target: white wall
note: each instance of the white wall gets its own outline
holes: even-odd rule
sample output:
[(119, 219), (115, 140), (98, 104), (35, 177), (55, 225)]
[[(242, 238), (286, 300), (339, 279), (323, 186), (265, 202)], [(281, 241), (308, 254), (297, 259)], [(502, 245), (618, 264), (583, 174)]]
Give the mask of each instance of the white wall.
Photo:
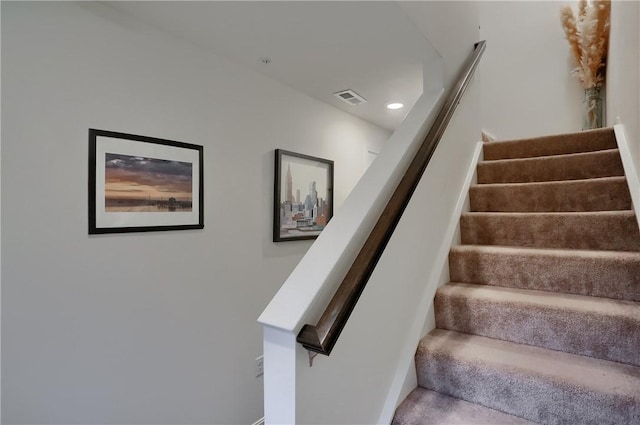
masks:
[[(423, 324), (430, 319), (432, 313), (430, 309), (437, 284), (428, 280), (434, 270), (441, 271), (443, 264), (437, 262), (438, 254), (459, 195), (479, 130), (479, 89), (476, 81), (470, 88), (433, 158), (397, 228), (357, 304), (330, 357), (318, 356), (312, 368), (308, 368), (306, 352), (298, 347), (297, 391), (298, 395), (297, 424), (380, 424), (389, 423), (396, 406), (407, 393), (401, 385), (408, 371), (414, 373), (413, 380), (415, 388), (415, 373), (412, 366)], [(430, 300), (425, 309), (424, 299)]]
[[(479, 21), (478, 8), (478, 2), (472, 1), (424, 1), (420, 2), (410, 1), (398, 1), (401, 7), (430, 43), (442, 57), (443, 79), (445, 87), (450, 87), (454, 82), (464, 62), (473, 49), (473, 44), (480, 40), (478, 32)], [(429, 86), (425, 82), (425, 87)]]
[[(163, 35), (98, 6), (63, 3), (2, 3), (2, 10), (2, 316), (2, 423), (250, 423), (262, 416), (262, 380), (254, 377), (255, 357), (261, 353), (261, 330), (255, 319), (308, 248), (311, 242), (271, 243), (273, 149), (282, 148), (335, 159), (335, 205), (339, 206), (364, 170), (367, 148), (379, 148), (389, 135), (382, 130), (206, 52)], [(205, 230), (195, 231), (87, 236), (87, 129), (91, 127), (183, 141), (205, 146)]]
[[(443, 265), (437, 263), (435, 254), (440, 247), (449, 223), (480, 133), (479, 110), (479, 85), (475, 82), (465, 97), (399, 225), (330, 356), (315, 358), (313, 367), (309, 368), (307, 354), (302, 347), (293, 343), (295, 335), (302, 325), (298, 321), (301, 316), (313, 324), (328, 301), (327, 288), (334, 288), (339, 283), (342, 257), (331, 263), (333, 253), (323, 256), (321, 251), (334, 241), (347, 257), (358, 252), (359, 247), (343, 241), (342, 235), (352, 232), (354, 226), (346, 227), (349, 222), (346, 212), (370, 216), (354, 208), (354, 199), (367, 191), (376, 198), (384, 189), (373, 185), (381, 175), (389, 172), (381, 164), (404, 163), (391, 155), (401, 144), (406, 151), (416, 133), (408, 128), (419, 127), (416, 120), (426, 120), (435, 99), (426, 97), (418, 101), (417, 106), (429, 105), (418, 118), (415, 107), (400, 128), (390, 138), (389, 143), (346, 201), (344, 208), (301, 262), (260, 318), (268, 326), (265, 332), (265, 344), (283, 358), (283, 347), (296, 352), (296, 364), (291, 368), (278, 368), (271, 382), (293, 379), (294, 383), (288, 382), (277, 387), (291, 397), (279, 397), (274, 404), (281, 409), (279, 415), (268, 412), (267, 424), (291, 423), (293, 416), (298, 424), (360, 424), (389, 423), (401, 393), (403, 380), (409, 370), (423, 325), (429, 318), (429, 307), (422, 309), (421, 300), (433, 298), (434, 285), (428, 285), (427, 276), (434, 270), (440, 271)], [(449, 86), (478, 39), (477, 14), (473, 6), (451, 2), (438, 3), (400, 4), (443, 58), (443, 74)], [(280, 314), (275, 309), (288, 301), (296, 300), (295, 315), (289, 310)], [(308, 305), (297, 301), (307, 299), (316, 293), (316, 304)], [(431, 39), (428, 35), (437, 23), (438, 39)], [(459, 24), (442, 25), (440, 20)], [(265, 368), (274, 367), (268, 358)], [(352, 240), (362, 239), (359, 232)]]
[(581, 131), (582, 126), (581, 104), (584, 96), (580, 82), (569, 74), (574, 67), (570, 54), (569, 45), (564, 36), (560, 21), (560, 7), (569, 2), (553, 1), (483, 1), (478, 3), (480, 18), (480, 38), (487, 40), (487, 48), (480, 72), (482, 83), (482, 127), (499, 139), (530, 137), (547, 134)]
[(617, 0), (612, 2), (611, 21), (610, 44), (607, 73), (607, 125), (613, 125), (619, 117), (624, 129), (631, 153), (635, 161), (635, 168), (640, 171), (640, 3), (636, 1), (621, 1)]
[[(345, 201), (342, 207), (290, 275), (258, 320), (265, 326), (264, 336), (265, 370), (265, 416), (267, 425), (295, 423), (296, 408), (303, 416), (298, 416), (298, 422), (319, 420), (316, 415), (325, 403), (323, 399), (298, 397), (296, 384), (303, 373), (298, 373), (301, 369), (307, 369), (307, 355), (296, 342), (296, 336), (305, 323), (316, 323), (337, 289), (340, 283), (362, 246), (416, 151), (423, 140), (429, 125), (435, 117), (434, 106), (442, 102), (442, 89), (439, 93), (422, 94), (401, 125), (393, 134), (376, 160), (366, 172)], [(368, 402), (373, 394), (387, 391), (385, 386), (372, 387), (355, 393), (346, 390), (344, 386), (339, 391), (333, 386), (323, 386), (323, 393), (342, 399), (339, 404), (357, 418), (364, 413), (359, 410), (363, 406), (376, 405)], [(349, 367), (338, 366), (334, 371), (339, 371), (348, 379), (365, 366), (359, 355)], [(342, 424), (346, 415), (343, 409), (333, 409), (322, 414), (323, 421), (336, 421)], [(367, 407), (364, 417), (371, 418), (376, 413)], [(306, 402), (310, 403), (311, 408), (297, 408)], [(307, 381), (302, 386), (315, 384)], [(387, 364), (377, 365), (385, 368)]]

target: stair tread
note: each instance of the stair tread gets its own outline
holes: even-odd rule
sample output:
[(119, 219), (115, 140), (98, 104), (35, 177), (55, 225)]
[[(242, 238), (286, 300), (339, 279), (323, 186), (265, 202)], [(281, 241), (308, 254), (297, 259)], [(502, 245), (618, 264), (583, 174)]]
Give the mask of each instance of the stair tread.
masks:
[(435, 329), (421, 340), (416, 355), (416, 369), (420, 386), (521, 417), (539, 423), (558, 425), (572, 423), (600, 425), (631, 424), (640, 416), (640, 367), (501, 340), (439, 329)]
[(510, 158), (490, 160), (484, 160), (477, 162), (480, 164), (501, 164), (540, 163), (548, 162), (550, 160), (563, 160), (575, 158), (584, 158), (601, 156), (615, 153), (619, 154), (619, 148), (613, 148), (611, 149), (606, 149), (594, 151), (581, 152), (558, 154), (534, 157), (514, 158)]
[(608, 177), (597, 177), (581, 179), (569, 180), (540, 181), (528, 182), (486, 183), (480, 183), (471, 185), (471, 188), (492, 188), (515, 187), (547, 187), (571, 185), (589, 184), (626, 182), (626, 176), (610, 176)]
[(547, 134), (546, 135), (530, 137), (518, 137), (506, 139), (495, 139), (484, 144), (501, 144), (518, 142), (529, 143), (532, 141), (539, 140), (545, 143), (549, 143), (549, 141), (557, 139), (564, 140), (568, 137), (577, 136), (582, 136), (604, 134), (610, 134), (613, 136), (614, 131), (612, 127), (604, 127), (600, 128), (577, 131)]
[(493, 253), (505, 255), (518, 255), (523, 254), (544, 256), (563, 257), (598, 258), (605, 259), (612, 259), (623, 258), (629, 261), (640, 261), (640, 252), (585, 249), (544, 248), (491, 245), (470, 245), (460, 244), (452, 247), (451, 250), (461, 252), (468, 251), (472, 251), (480, 253)]
[(492, 141), (485, 144), (485, 156), (489, 158), (505, 156), (516, 157), (534, 157), (552, 155), (562, 152), (573, 152), (602, 150), (604, 148), (617, 147), (614, 132), (612, 128), (604, 128), (573, 133), (561, 134), (537, 137)]
[(533, 376), (554, 382), (562, 382), (585, 391), (623, 396), (640, 404), (640, 367), (537, 347), (509, 342), (485, 337), (438, 329), (435, 329), (421, 340), (418, 351), (418, 357), (421, 351), (428, 350), (444, 357), (455, 358), (457, 362), (480, 365), (484, 368), (499, 369), (519, 375)]
[(520, 158), (487, 160), (479, 161), (477, 167), (477, 179), (479, 184), (490, 183), (506, 183), (551, 181), (580, 180), (592, 178), (619, 176), (624, 176), (624, 171), (618, 149), (608, 149), (596, 151), (565, 154), (528, 158)]
[(608, 177), (572, 180), (506, 183), (486, 183), (472, 185), (469, 190), (469, 195), (471, 211), (500, 212), (542, 212), (628, 210), (632, 208), (631, 198), (626, 178), (622, 177)]
[(412, 391), (397, 409), (392, 425), (457, 425), (464, 424), (487, 425), (529, 425), (534, 423), (530, 421), (473, 403), (458, 399), (444, 394), (418, 387)]
[(640, 301), (640, 251), (593, 250), (558, 248), (547, 248), (495, 245), (457, 245), (450, 248), (449, 258), (450, 280), (459, 282), (548, 291), (635, 301)]
[(640, 234), (635, 214), (630, 210), (615, 211), (557, 212), (469, 212), (461, 214), (461, 240), (463, 244), (520, 246), (554, 248), (615, 250), (628, 251), (640, 251)]
[(570, 211), (548, 212), (510, 212), (490, 211), (466, 212), (461, 214), (464, 216), (490, 216), (507, 217), (511, 216), (515, 217), (536, 216), (534, 217), (547, 216), (552, 217), (593, 216), (621, 216), (626, 217), (631, 216), (635, 216), (635, 212), (632, 210), (607, 210), (605, 211)]
[(438, 328), (494, 338), (556, 350), (640, 366), (640, 353), (637, 349), (640, 345), (640, 306), (639, 302), (536, 290), (452, 282), (439, 288), (435, 298), (436, 324)]
[(576, 312), (597, 313), (602, 315), (626, 317), (635, 321), (640, 331), (640, 303), (632, 301), (620, 300), (599, 297), (560, 293), (536, 290), (498, 287), (496, 286), (454, 282), (451, 282), (439, 288), (438, 292), (445, 294), (463, 296), (467, 298), (483, 299), (493, 303), (502, 302), (516, 303), (515, 304), (576, 311)]

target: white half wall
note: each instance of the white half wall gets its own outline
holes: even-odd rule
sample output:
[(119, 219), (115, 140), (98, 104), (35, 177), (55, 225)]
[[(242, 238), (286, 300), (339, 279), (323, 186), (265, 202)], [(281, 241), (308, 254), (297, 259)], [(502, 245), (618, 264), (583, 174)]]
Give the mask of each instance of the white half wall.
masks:
[[(265, 373), (269, 382), (279, 381), (281, 391), (266, 394), (267, 402), (282, 410), (266, 417), (267, 424), (289, 423), (293, 415), (297, 424), (389, 424), (395, 405), (402, 396), (402, 383), (407, 373), (420, 336), (414, 329), (422, 330), (429, 323), (430, 311), (428, 304), (423, 308), (421, 301), (429, 298), (427, 292), (436, 290), (427, 279), (437, 268), (439, 274), (443, 266), (437, 259), (451, 219), (480, 135), (480, 95), (478, 82), (474, 81), (470, 86), (403, 217), (329, 358), (319, 355), (310, 369), (307, 352), (299, 345), (293, 343), (296, 334), (304, 323), (315, 323), (346, 271), (343, 262), (354, 257), (367, 234), (368, 225), (381, 209), (380, 198), (387, 198), (389, 182), (399, 180), (401, 164), (408, 164), (405, 153), (416, 150), (413, 146), (418, 134), (425, 134), (419, 124), (433, 119), (433, 106), (442, 104), (441, 100), (424, 96), (416, 104), (401, 127), (391, 136), (388, 145), (355, 188), (342, 209), (288, 279), (259, 319), (265, 325), (265, 355), (287, 348), (295, 351), (296, 363), (284, 365), (278, 361), (285, 356), (265, 358)], [(444, 75), (449, 87), (478, 40), (477, 19), (472, 3), (440, 2), (435, 4), (402, 2), (401, 6), (429, 39), (441, 55)], [(437, 41), (427, 36), (435, 23), (444, 34), (438, 33)], [(290, 397), (292, 383), (283, 380), (295, 378), (295, 400)], [(274, 334), (273, 328), (289, 333), (285, 338)], [(452, 23), (448, 27), (441, 20)], [(353, 223), (352, 217), (361, 217)]]
[[(2, 2), (2, 218), (2, 423), (249, 424), (263, 416), (263, 379), (255, 377), (256, 357), (262, 353), (262, 331), (256, 319), (312, 243), (308, 241), (272, 243), (273, 149), (282, 148), (335, 160), (335, 206), (339, 206), (365, 170), (367, 149), (380, 150), (389, 133), (246, 69), (133, 21), (97, 3)], [(88, 131), (89, 127), (170, 139), (204, 145), (205, 201), (205, 230), (95, 236), (87, 236), (87, 179)]]
[[(432, 315), (431, 306), (437, 283), (429, 280), (434, 270), (441, 271), (443, 266), (438, 256), (466, 176), (467, 166), (471, 163), (479, 130), (478, 109), (480, 103), (477, 82), (470, 86), (464, 100), (461, 104), (402, 218), (359, 300), (330, 357), (318, 356), (310, 369), (307, 363), (307, 352), (298, 345), (296, 379), (297, 389), (296, 424), (382, 424), (390, 422), (395, 407), (389, 395), (392, 391), (399, 402), (404, 395), (399, 385), (394, 385), (397, 376), (404, 377), (411, 366), (423, 324)], [(425, 306), (421, 301), (432, 300)]]
[[(437, 113), (436, 107), (442, 104), (442, 90), (438, 93), (422, 94), (402, 124), (389, 139), (380, 155), (363, 176), (332, 220), (290, 275), (258, 320), (265, 326), (264, 338), (265, 348), (265, 386), (274, 389), (265, 393), (266, 424), (281, 425), (279, 418), (295, 416), (300, 423), (343, 423), (348, 420), (374, 421), (376, 412), (369, 407), (376, 404), (380, 395), (389, 389), (384, 385), (371, 386), (371, 391), (350, 392), (344, 384), (338, 390), (333, 381), (327, 386), (302, 372), (308, 365), (306, 352), (295, 343), (296, 336), (305, 323), (316, 323), (344, 277), (393, 191), (405, 172), (413, 156), (418, 149)], [(338, 374), (351, 384), (359, 384), (353, 375), (367, 365), (358, 353), (351, 349), (348, 366), (332, 362), (329, 370)], [(293, 377), (300, 388), (309, 385), (335, 399), (340, 399), (338, 404), (328, 402), (327, 398), (307, 398), (297, 388), (294, 398), (290, 397), (290, 383), (284, 380)], [(291, 363), (288, 356), (277, 355), (285, 340), (294, 344), (286, 344), (297, 356), (297, 360)], [(289, 338), (269, 339), (276, 334), (267, 331), (273, 328), (289, 332)], [(384, 378), (388, 364), (377, 364), (385, 369), (377, 371)], [(329, 410), (325, 409), (326, 404), (333, 407)], [(362, 406), (367, 406), (366, 412), (361, 410)], [(278, 345), (278, 350), (268, 349)], [(277, 385), (282, 386), (280, 390), (275, 389)], [(276, 417), (270, 415), (277, 410)]]
[(477, 3), (480, 17), (480, 39), (487, 39), (487, 48), (479, 71), (482, 82), (482, 107), (481, 120), (483, 128), (500, 140), (579, 131), (582, 127), (581, 103), (585, 94), (578, 80), (570, 75), (575, 66), (570, 55), (569, 45), (564, 36), (560, 21), (560, 6), (572, 3), (561, 1), (482, 1)]
[(636, 1), (624, 1), (616, 0), (612, 2), (610, 43), (607, 73), (607, 124), (611, 126), (619, 121), (623, 126), (630, 152), (634, 160), (636, 170), (640, 170), (640, 3)]

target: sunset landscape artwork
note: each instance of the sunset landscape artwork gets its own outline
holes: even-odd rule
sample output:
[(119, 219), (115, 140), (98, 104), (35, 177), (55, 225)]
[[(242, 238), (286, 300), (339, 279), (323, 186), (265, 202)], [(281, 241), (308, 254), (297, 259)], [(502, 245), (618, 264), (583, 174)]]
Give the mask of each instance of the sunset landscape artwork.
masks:
[(171, 140), (105, 130), (89, 129), (88, 228), (89, 234), (145, 232), (204, 229), (204, 188), (203, 165), (204, 159), (203, 146)]
[(105, 153), (105, 212), (192, 212), (193, 163), (183, 162), (110, 153)]

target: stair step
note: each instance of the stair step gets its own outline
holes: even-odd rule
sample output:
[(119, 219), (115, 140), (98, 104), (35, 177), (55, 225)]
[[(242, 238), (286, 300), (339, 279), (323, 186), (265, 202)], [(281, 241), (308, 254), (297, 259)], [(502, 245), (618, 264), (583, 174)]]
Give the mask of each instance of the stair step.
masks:
[(468, 402), (433, 391), (418, 387), (412, 391), (396, 410), (392, 425), (459, 425), (464, 424), (509, 425), (533, 425), (533, 422), (473, 403)]
[(496, 245), (553, 248), (585, 249), (631, 251), (640, 251), (640, 231), (633, 211), (608, 211), (604, 212), (516, 213), (473, 212), (462, 214), (460, 222), (462, 244), (481, 245)]
[(634, 301), (640, 301), (640, 252), (547, 249), (474, 245), (461, 245), (452, 247), (449, 257), (450, 280), (458, 282), (547, 291)]
[(477, 168), (477, 178), (479, 184), (498, 183), (518, 183), (585, 179), (605, 177), (624, 176), (624, 172), (618, 148), (601, 151), (539, 157), (533, 158), (480, 161)]
[(640, 368), (629, 365), (483, 337), (436, 329), (426, 336), (420, 343), (416, 357), (416, 365), (419, 386), (540, 423), (551, 424), (637, 424), (640, 417)]
[(570, 134), (554, 135), (533, 138), (505, 141), (499, 141), (486, 143), (483, 150), (485, 160), (508, 159), (518, 158), (535, 157), (593, 151), (618, 148), (614, 132), (612, 128), (599, 129)]
[(608, 360), (640, 366), (640, 303), (577, 295), (461, 283), (450, 283), (438, 289), (435, 299), (436, 328), (483, 336)]
[(471, 211), (484, 212), (549, 212), (584, 211), (630, 210), (632, 207), (629, 189), (625, 177), (608, 177), (591, 179), (527, 183), (481, 184), (472, 186), (469, 191)]

